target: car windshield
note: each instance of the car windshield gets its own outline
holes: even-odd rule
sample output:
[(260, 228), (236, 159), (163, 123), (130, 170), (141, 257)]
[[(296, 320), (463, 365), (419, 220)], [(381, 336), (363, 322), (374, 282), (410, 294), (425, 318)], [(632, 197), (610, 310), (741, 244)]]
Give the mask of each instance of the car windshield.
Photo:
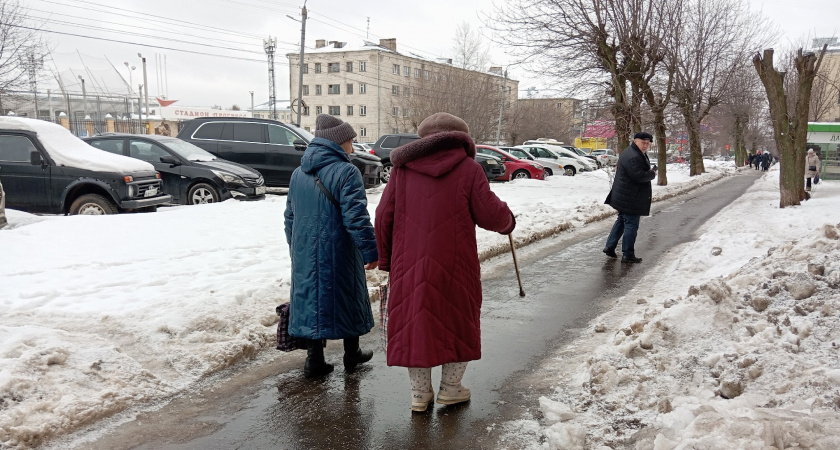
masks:
[(506, 150), (513, 155), (520, 158), (528, 159), (532, 159), (534, 158), (525, 151), (520, 149), (510, 148)]
[(606, 153), (606, 151), (604, 150), (594, 150), (592, 153), (592, 154), (597, 155), (602, 155)]
[(176, 153), (183, 158), (192, 161), (212, 161), (217, 159), (215, 156), (204, 150), (192, 144), (179, 139), (168, 139), (160, 141), (163, 143), (172, 151)]

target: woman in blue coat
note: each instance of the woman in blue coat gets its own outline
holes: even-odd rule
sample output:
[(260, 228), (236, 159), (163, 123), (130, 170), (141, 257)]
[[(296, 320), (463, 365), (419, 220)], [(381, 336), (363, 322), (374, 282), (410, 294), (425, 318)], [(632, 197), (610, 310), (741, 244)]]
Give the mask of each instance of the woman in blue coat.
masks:
[(284, 217), (286, 238), (290, 248), (292, 268), (289, 335), (308, 339), (308, 351), (303, 373), (308, 377), (320, 377), (333, 371), (333, 365), (326, 363), (323, 351), (326, 339), (344, 339), (344, 367), (348, 371), (372, 358), (372, 351), (359, 349), (359, 336), (369, 333), (374, 324), (364, 271), (377, 268), (378, 255), (374, 231), (367, 208), (367, 201), (361, 174), (350, 162), (348, 155), (353, 152), (352, 141), (356, 134), (350, 125), (332, 116), (322, 114), (317, 116), (315, 138), (304, 153), (300, 167), (295, 170), (291, 178)]

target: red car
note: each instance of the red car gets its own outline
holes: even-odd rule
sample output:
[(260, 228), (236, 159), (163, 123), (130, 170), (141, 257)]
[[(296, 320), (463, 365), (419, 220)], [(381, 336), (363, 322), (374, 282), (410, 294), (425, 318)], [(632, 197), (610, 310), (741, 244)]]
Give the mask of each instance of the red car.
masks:
[(476, 149), (478, 153), (493, 156), (500, 158), (505, 166), (506, 170), (505, 174), (495, 179), (497, 181), (507, 181), (514, 179), (528, 178), (541, 180), (545, 178), (545, 170), (543, 166), (537, 163), (525, 159), (521, 159), (503, 150), (493, 147), (485, 145), (477, 145)]

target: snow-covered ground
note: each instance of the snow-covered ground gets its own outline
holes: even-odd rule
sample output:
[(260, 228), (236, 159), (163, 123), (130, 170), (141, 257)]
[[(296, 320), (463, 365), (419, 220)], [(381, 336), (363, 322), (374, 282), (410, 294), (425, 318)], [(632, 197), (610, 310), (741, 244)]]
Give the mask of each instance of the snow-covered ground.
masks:
[(521, 449), (780, 449), (800, 448), (834, 450), (840, 448), (840, 182), (820, 183), (813, 198), (797, 207), (779, 209), (778, 165), (743, 196), (703, 226), (701, 238), (672, 252), (632, 291), (623, 296), (582, 335), (545, 362), (538, 375), (555, 388), (539, 399), (538, 414), (505, 424), (506, 432), (502, 447)]
[[(273, 345), (276, 317), (273, 309), (288, 298), (290, 265), (281, 221), (286, 197), (271, 196), (262, 202), (227, 201), (219, 204), (162, 208), (157, 213), (104, 216), (35, 216), (8, 209), (9, 226), (0, 231), (0, 252), (3, 268), (0, 278), (0, 448), (31, 447), (147, 402), (159, 400), (184, 390), (201, 379)], [(600, 171), (571, 177), (554, 176), (545, 181), (529, 180), (492, 184), (492, 188), (517, 214), (516, 238), (521, 244), (561, 231), (569, 232), (613, 213), (602, 203), (609, 189), (609, 174)], [(654, 187), (654, 198), (667, 198), (736, 172), (732, 164), (706, 162), (709, 173), (689, 179), (685, 166), (669, 166), (669, 187)], [(479, 250), (485, 259), (507, 249), (507, 237), (478, 230)], [(369, 190), (369, 209), (373, 214), (383, 188)], [(757, 244), (763, 248), (775, 242), (772, 231)], [(727, 244), (725, 257), (745, 257)], [(382, 273), (369, 274), (370, 286), (375, 289)], [(773, 193), (762, 193), (769, 204)]]

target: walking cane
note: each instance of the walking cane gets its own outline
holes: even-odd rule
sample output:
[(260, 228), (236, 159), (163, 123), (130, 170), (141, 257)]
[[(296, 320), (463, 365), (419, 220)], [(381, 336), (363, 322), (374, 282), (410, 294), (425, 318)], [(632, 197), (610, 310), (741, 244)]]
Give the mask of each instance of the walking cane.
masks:
[(520, 289), (519, 294), (520, 297), (524, 297), (525, 293), (523, 289), (522, 284), (520, 273), (516, 256), (514, 242), (511, 234), (508, 234), (509, 238), (511, 250), (515, 267), (519, 288)]

